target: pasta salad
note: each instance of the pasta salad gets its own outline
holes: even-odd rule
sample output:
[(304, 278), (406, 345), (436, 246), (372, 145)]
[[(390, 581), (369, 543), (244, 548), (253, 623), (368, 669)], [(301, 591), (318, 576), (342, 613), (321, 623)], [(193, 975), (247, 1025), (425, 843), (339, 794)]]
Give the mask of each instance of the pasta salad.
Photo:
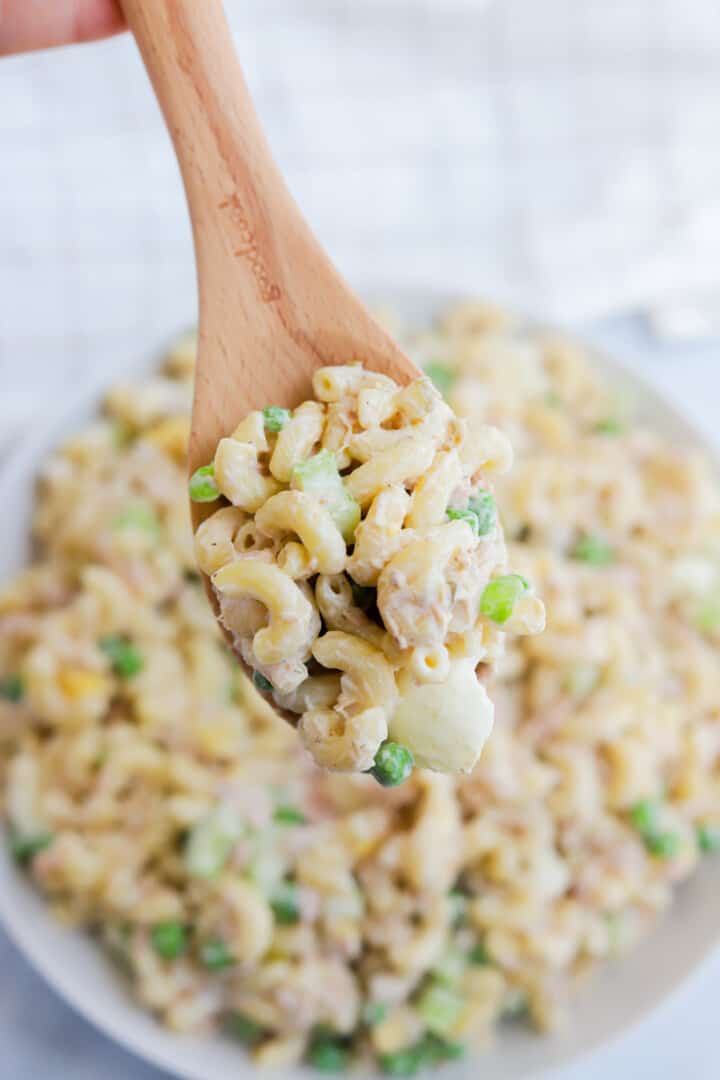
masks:
[(195, 548), (199, 566), (212, 582), (221, 621), (259, 688), (287, 712), (298, 716), (301, 740), (319, 765), (338, 771), (371, 772), (385, 786), (404, 781), (414, 764), (444, 772), (471, 772), (492, 727), (493, 705), (475, 671), (498, 661), (506, 633), (536, 633), (544, 627), (544, 607), (525, 577), (507, 570), (505, 544), (491, 487), (492, 479), (508, 470), (512, 456), (509, 443), (496, 427), (457, 419), (428, 376), (401, 387), (390, 378), (356, 365), (319, 368), (313, 379), (314, 397), (291, 411), (274, 405), (251, 413), (218, 445), (213, 462), (198, 469), (190, 480), (190, 496), (197, 502), (225, 502), (196, 530)]
[(516, 1024), (544, 1031), (566, 1021), (575, 983), (633, 946), (672, 902), (679, 885), (720, 847), (720, 490), (708, 458), (634, 421), (632, 405), (605, 383), (582, 348), (558, 337), (528, 332), (496, 308), (474, 304), (453, 308), (431, 329), (399, 329), (407, 347), (471, 426), (490, 422), (508, 435), (516, 450), (515, 469), (497, 484), (511, 563), (548, 597), (548, 626), (543, 635), (510, 637), (494, 684), (495, 728), (471, 776), (416, 770), (402, 787), (384, 789), (367, 776), (318, 770), (290, 727), (270, 710), (229, 653), (198, 581), (188, 514), (185, 465), (195, 345), (191, 336), (173, 348), (161, 374), (110, 390), (101, 417), (68, 440), (45, 464), (38, 492), (33, 563), (0, 591), (0, 802), (10, 849), (59, 917), (92, 933), (140, 1004), (176, 1032), (225, 1032), (260, 1065), (309, 1064), (337, 1072), (363, 1061), (389, 1075), (405, 1076), (482, 1048)]

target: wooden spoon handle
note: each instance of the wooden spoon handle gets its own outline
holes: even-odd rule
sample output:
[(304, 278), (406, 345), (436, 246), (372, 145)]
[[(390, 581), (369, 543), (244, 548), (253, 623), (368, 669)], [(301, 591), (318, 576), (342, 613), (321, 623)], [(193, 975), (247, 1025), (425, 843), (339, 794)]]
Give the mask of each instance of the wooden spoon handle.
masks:
[(263, 248), (261, 235), (267, 226), (264, 211), (270, 191), (274, 215), (279, 205), (296, 217), (297, 212), (281, 178), (256, 115), (235, 51), (221, 0), (119, 0), (135, 37), (170, 131), (182, 174), (193, 226), (197, 258), (211, 252), (214, 261), (222, 251), (236, 274), (243, 260), (266, 300), (273, 298), (277, 289), (257, 253)]
[(189, 455), (191, 469), (209, 460), (220, 437), (228, 433), (249, 410), (271, 403), (292, 407), (311, 395), (312, 372), (322, 364), (361, 360), (406, 382), (416, 371), (345, 284), (308, 227), (282, 179), (257, 118), (234, 48), (221, 0), (119, 0), (138, 44), (173, 140), (184, 181), (193, 228), (199, 292), (200, 332), (193, 424)]

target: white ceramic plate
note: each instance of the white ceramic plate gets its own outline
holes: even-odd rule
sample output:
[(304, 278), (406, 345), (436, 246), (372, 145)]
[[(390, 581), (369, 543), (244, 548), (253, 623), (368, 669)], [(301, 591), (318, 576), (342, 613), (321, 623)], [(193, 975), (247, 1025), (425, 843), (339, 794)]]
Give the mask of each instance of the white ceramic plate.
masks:
[[(567, 1063), (627, 1030), (700, 967), (720, 936), (720, 860), (708, 860), (691, 881), (680, 890), (673, 909), (647, 941), (625, 958), (605, 966), (577, 997), (573, 1024), (565, 1034), (544, 1038), (510, 1029), (479, 1062), (466, 1061), (442, 1071), (449, 1080), (468, 1080), (480, 1074), (493, 1080), (525, 1080)], [(241, 1048), (219, 1038), (211, 1040), (182, 1037), (166, 1031), (134, 1004), (98, 947), (84, 935), (54, 922), (40, 896), (8, 856), (6, 845), (0, 843), (0, 916), (12, 938), (50, 985), (91, 1022), (128, 1049), (186, 1080), (255, 1080), (259, 1074), (245, 1061)], [(28, 531), (33, 501), (33, 482), (39, 465), (55, 445), (92, 416), (103, 388), (101, 383), (84, 389), (73, 405), (62, 409), (56, 420), (30, 439), (0, 472), (0, 505), (12, 511), (5, 514), (0, 555), (0, 582), (12, 577), (28, 560)], [(633, 395), (646, 422), (666, 433), (670, 439), (705, 445), (692, 426), (648, 384), (599, 354), (596, 361), (621, 391)], [(448, 304), (449, 297), (389, 293), (401, 315), (416, 324)], [(278, 1080), (296, 1080), (308, 1070), (285, 1070), (271, 1074)], [(151, 359), (134, 367), (136, 374), (151, 368)]]

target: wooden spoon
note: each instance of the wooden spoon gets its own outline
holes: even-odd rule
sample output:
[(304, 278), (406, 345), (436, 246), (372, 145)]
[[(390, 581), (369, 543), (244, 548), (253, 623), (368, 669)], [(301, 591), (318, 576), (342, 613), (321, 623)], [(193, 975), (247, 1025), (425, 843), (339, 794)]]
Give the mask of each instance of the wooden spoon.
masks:
[[(360, 361), (404, 384), (420, 373), (376, 322), (342, 279), (303, 218), (276, 165), (254, 109), (234, 48), (221, 0), (119, 0), (160, 102), (182, 174), (193, 228), (199, 298), (199, 342), (189, 455), (189, 472), (212, 460), (216, 445), (250, 411), (271, 404), (292, 408), (312, 396), (312, 374), (319, 366)], [(195, 529), (213, 508), (203, 504), (190, 504)], [(217, 615), (217, 598), (206, 578), (207, 593)], [(298, 716), (283, 711), (285, 718), (296, 724)]]
[[(251, 410), (274, 404), (292, 408), (312, 395), (311, 378), (318, 366), (359, 361), (404, 383), (420, 373), (379, 326), (343, 280), (303, 218), (276, 165), (254, 109), (237, 57), (220, 0), (119, 0), (141, 51), (172, 138), (183, 178), (193, 229), (199, 296), (199, 346), (189, 458), (190, 471), (212, 459), (216, 445)], [(202, 506), (193, 505), (195, 525), (204, 515)]]

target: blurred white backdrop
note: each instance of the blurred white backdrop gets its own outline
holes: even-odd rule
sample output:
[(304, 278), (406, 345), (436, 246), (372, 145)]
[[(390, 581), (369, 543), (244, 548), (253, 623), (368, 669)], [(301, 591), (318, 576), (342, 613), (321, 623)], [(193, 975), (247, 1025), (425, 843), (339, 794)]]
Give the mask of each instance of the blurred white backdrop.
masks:
[[(720, 147), (716, 134), (720, 89), (720, 24), (716, 0), (254, 0), (227, 0), (228, 11), (259, 110), (279, 160), (301, 205), (345, 273), (355, 281), (416, 282), (485, 291), (547, 316), (575, 320), (637, 305), (659, 309), (665, 323), (688, 330), (685, 300), (712, 291), (720, 229)], [(51, 398), (99, 364), (110, 364), (157, 338), (157, 329), (194, 318), (194, 280), (190, 240), (182, 192), (168, 140), (132, 42), (127, 38), (89, 47), (5, 60), (0, 65), (0, 137), (3, 161), (0, 183), (0, 355), (6, 410), (18, 417), (37, 402), (37, 385)]]

